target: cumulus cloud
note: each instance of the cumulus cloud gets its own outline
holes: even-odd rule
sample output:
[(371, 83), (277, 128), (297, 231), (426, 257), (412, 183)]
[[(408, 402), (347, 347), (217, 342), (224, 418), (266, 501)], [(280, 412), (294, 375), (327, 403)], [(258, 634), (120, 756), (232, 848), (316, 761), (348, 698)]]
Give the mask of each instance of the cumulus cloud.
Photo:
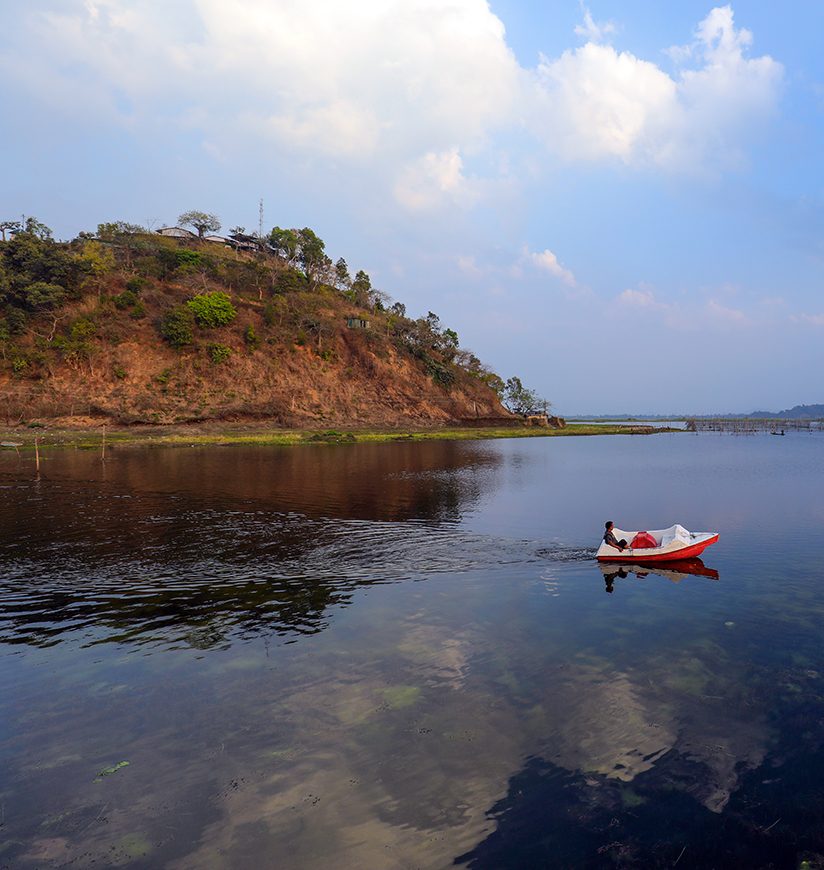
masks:
[(714, 319), (731, 324), (743, 324), (748, 322), (748, 318), (744, 311), (727, 306), (714, 299), (710, 299), (707, 303), (706, 308), (707, 313)]
[(38, 41), (38, 62), (51, 60), (64, 78), (74, 82), (79, 106), (101, 92), (115, 107), (118, 95), (127, 97), (138, 113), (179, 114), (181, 105), (200, 109), (203, 125), (243, 133), (251, 131), (297, 149), (369, 160), (379, 147), (407, 154), (441, 150), (456, 141), (471, 142), (508, 118), (521, 70), (506, 42), (503, 24), (482, 0), (363, 0), (353, 5), (331, 0), (295, 3), (284, 0), (244, 0), (229, 4), (215, 0), (185, 0), (170, 7), (152, 0), (73, 0), (31, 17), (33, 38)]
[(559, 58), (542, 58), (535, 75), (535, 100), (542, 108), (538, 130), (550, 146), (567, 159), (616, 158), (626, 163), (648, 163), (675, 170), (699, 166), (709, 158), (726, 165), (740, 162), (743, 153), (738, 137), (754, 123), (768, 117), (776, 106), (783, 77), (783, 66), (769, 56), (747, 57), (753, 34), (744, 29), (736, 29), (731, 6), (715, 7), (698, 26), (692, 43), (668, 52), (683, 65), (673, 77), (658, 65), (591, 39), (584, 46), (564, 52)]
[(643, 313), (659, 318), (669, 327), (690, 330), (711, 326), (716, 327), (728, 327), (741, 326), (751, 323), (750, 319), (744, 311), (728, 306), (712, 297), (703, 300), (695, 299), (688, 305), (676, 300), (670, 301), (659, 299), (652, 288), (642, 285), (637, 288), (627, 288), (616, 297), (617, 304), (628, 312)]
[(562, 266), (557, 257), (551, 250), (547, 249), (541, 252), (529, 252), (528, 257), (533, 265), (542, 270), (547, 272), (569, 287), (575, 287), (577, 283), (575, 276), (570, 270)]
[(614, 23), (610, 21), (604, 22), (596, 22), (593, 18), (589, 9), (581, 4), (581, 7), (584, 19), (582, 24), (576, 25), (574, 29), (575, 34), (585, 38), (587, 41), (596, 42), (602, 42), (606, 37), (615, 32), (616, 28)]
[(446, 200), (459, 205), (469, 205), (477, 198), (477, 192), (473, 184), (463, 174), (463, 163), (459, 150), (455, 147), (439, 153), (431, 152), (405, 167), (401, 173), (394, 190), (395, 196), (399, 203), (408, 209), (415, 211), (434, 208)]
[(640, 289), (628, 288), (618, 295), (618, 300), (619, 304), (630, 307), (641, 308), (657, 308), (666, 307), (657, 301), (653, 292), (648, 289)]
[[(226, 155), (250, 152), (273, 159), (282, 156), (358, 166), (388, 187), (402, 206), (417, 211), (439, 203), (472, 204), (486, 188), (464, 174), (464, 157), (494, 147), (495, 136), (530, 133), (530, 151), (569, 161), (617, 160), (626, 164), (676, 170), (741, 161), (749, 129), (770, 115), (777, 103), (783, 74), (782, 65), (768, 56), (751, 57), (752, 33), (735, 25), (732, 6), (714, 7), (697, 27), (690, 43), (669, 51), (678, 60), (675, 72), (604, 42), (616, 29), (611, 22), (597, 22), (582, 5), (583, 21), (575, 30), (585, 43), (527, 69), (519, 64), (507, 41), (504, 25), (484, 0), (364, 0), (350, 5), (331, 0), (297, 3), (290, 0), (182, 0), (170, 5), (151, 0), (45, 0), (21, 7), (14, 36), (0, 60), (5, 80), (77, 118), (114, 120), (141, 132), (184, 130), (209, 143), (210, 153)], [(489, 175), (503, 172), (493, 159)]]

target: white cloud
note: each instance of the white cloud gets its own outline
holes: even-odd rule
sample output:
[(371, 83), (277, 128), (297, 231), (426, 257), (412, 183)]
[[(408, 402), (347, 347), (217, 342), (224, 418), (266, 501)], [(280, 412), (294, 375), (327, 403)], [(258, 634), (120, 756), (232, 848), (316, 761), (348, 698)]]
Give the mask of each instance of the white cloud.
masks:
[(672, 169), (697, 168), (710, 158), (726, 166), (742, 160), (741, 136), (752, 124), (770, 116), (777, 102), (783, 77), (783, 66), (768, 56), (746, 57), (753, 36), (745, 29), (735, 29), (732, 7), (715, 7), (698, 26), (693, 44), (669, 51), (671, 57), (695, 64), (673, 77), (653, 63), (599, 43), (596, 38), (556, 59), (542, 58), (535, 76), (535, 100), (542, 108), (537, 129), (549, 146), (567, 159), (617, 158), (626, 163), (649, 163)]
[(465, 206), (471, 204), (477, 197), (477, 191), (471, 182), (463, 175), (463, 163), (459, 150), (455, 147), (439, 153), (430, 152), (405, 167), (401, 173), (394, 190), (397, 201), (406, 208), (415, 211), (434, 208), (446, 201)]
[(669, 301), (660, 300), (651, 288), (643, 284), (636, 288), (629, 288), (620, 293), (617, 297), (618, 304), (629, 311), (642, 312), (661, 318), (668, 327), (685, 330), (694, 330), (712, 326), (718, 327), (743, 326), (751, 322), (745, 312), (725, 305), (714, 298), (702, 300), (694, 298), (689, 304), (677, 300)]
[[(521, 72), (506, 42), (503, 24), (482, 0), (361, 0), (353, 5), (331, 0), (295, 3), (284, 0), (242, 0), (229, 4), (220, 0), (184, 0), (169, 7), (151, 0), (76, 0), (33, 18), (38, 60), (72, 82), (80, 104), (100, 92), (114, 104), (118, 93), (127, 95), (141, 114), (180, 114), (180, 105), (203, 108), (204, 125), (235, 134), (252, 132), (298, 149), (369, 160), (379, 147), (409, 156), (474, 141), (508, 118)], [(50, 74), (41, 76), (44, 90)]]
[(460, 272), (474, 278), (480, 277), (484, 274), (484, 270), (478, 265), (474, 256), (467, 256), (461, 255), (456, 258), (456, 263)]
[(543, 58), (538, 68), (536, 96), (543, 120), (540, 131), (549, 146), (566, 159), (573, 160), (613, 157), (629, 162), (639, 156), (653, 156), (661, 136), (656, 130), (671, 114), (676, 101), (676, 84), (658, 67), (627, 52), (619, 53), (613, 47), (590, 42), (574, 51), (566, 51), (556, 61)]
[[(735, 25), (731, 6), (715, 7), (698, 25), (691, 43), (669, 53), (680, 61), (677, 73), (603, 42), (616, 28), (611, 22), (597, 22), (586, 7), (576, 33), (587, 42), (529, 70), (519, 65), (507, 41), (504, 25), (485, 0), (362, 0), (351, 5), (329, 0), (299, 3), (288, 0), (183, 0), (168, 5), (152, 0), (47, 0), (22, 7), (12, 49), (0, 58), (0, 70), (12, 87), (30, 89), (55, 112), (70, 111), (73, 120), (122, 123), (144, 133), (173, 138), (176, 131), (199, 134), (214, 154), (323, 162), (338, 171), (340, 162), (368, 173), (372, 182), (392, 191), (403, 206), (417, 211), (443, 202), (466, 206), (494, 187), (481, 177), (466, 179), (464, 159), (495, 146), (495, 134), (524, 136), (524, 127), (539, 140), (525, 143), (524, 166), (549, 153), (561, 161), (610, 160), (677, 170), (741, 161), (749, 129), (773, 112), (779, 93), (784, 69), (769, 56), (749, 57), (753, 35)], [(509, 176), (506, 158), (487, 160), (488, 176)]]
[(640, 289), (628, 288), (618, 295), (618, 302), (622, 305), (640, 308), (660, 308), (665, 307), (655, 299), (654, 293), (648, 289)]
[(749, 319), (743, 311), (726, 306), (714, 299), (710, 299), (706, 305), (706, 311), (711, 318), (724, 323), (742, 325), (748, 322)]
[(815, 314), (803, 313), (792, 318), (795, 321), (812, 325), (818, 327), (824, 327), (824, 314)]
[(613, 22), (609, 21), (605, 22), (596, 22), (593, 18), (589, 9), (581, 4), (584, 20), (583, 24), (576, 25), (574, 29), (575, 34), (583, 37), (592, 42), (599, 42), (603, 41), (605, 37), (615, 32), (616, 28)]
[(528, 255), (529, 260), (538, 268), (547, 272), (565, 284), (570, 287), (575, 287), (577, 282), (573, 272), (561, 265), (556, 255), (549, 248), (541, 252), (530, 252)]

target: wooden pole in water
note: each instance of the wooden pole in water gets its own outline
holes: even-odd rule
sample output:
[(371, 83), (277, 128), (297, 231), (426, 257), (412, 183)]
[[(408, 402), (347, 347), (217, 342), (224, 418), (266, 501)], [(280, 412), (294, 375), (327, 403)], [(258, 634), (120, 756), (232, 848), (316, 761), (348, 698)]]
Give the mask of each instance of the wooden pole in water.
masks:
[(36, 469), (38, 473), (40, 469), (39, 448), (39, 436), (35, 436), (35, 447), (36, 465)]
[(102, 439), (102, 443), (101, 460), (105, 462), (106, 435), (106, 429), (104, 425), (103, 430)]

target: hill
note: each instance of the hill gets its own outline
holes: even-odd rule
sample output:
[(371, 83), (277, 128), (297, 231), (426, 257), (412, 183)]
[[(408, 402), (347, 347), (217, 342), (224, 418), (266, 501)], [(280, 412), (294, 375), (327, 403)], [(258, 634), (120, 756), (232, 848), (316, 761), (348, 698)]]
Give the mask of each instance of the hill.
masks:
[(435, 314), (412, 320), (403, 306), (376, 289), (362, 270), (351, 279), (345, 260), (332, 264), (320, 239), (310, 230), (273, 230), (266, 241), (240, 233), (210, 240), (182, 231), (172, 238), (122, 223), (104, 224), (70, 242), (55, 242), (47, 227), (32, 219), (0, 244), (0, 414), (9, 423), (37, 420), (73, 423), (186, 423), (214, 420), (264, 420), (278, 426), (436, 424), (471, 418), (511, 417), (499, 401), (504, 382), (460, 345), (455, 331), (443, 328)]
[(810, 405), (797, 405), (792, 408), (777, 412), (763, 411), (757, 411), (747, 415), (749, 418), (762, 419), (824, 419), (824, 404), (812, 404)]

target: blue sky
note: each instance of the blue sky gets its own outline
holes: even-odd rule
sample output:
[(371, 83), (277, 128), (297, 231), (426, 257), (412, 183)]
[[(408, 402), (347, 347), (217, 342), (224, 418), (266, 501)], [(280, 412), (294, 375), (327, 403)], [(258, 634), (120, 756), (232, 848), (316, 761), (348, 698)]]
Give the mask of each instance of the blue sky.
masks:
[(824, 178), (824, 61), (820, 49), (824, 9), (818, 2), (769, 3), (533, 2), (510, 0), (360, 0), (356, 5), (329, 0), (242, 0), (229, 4), (215, 0), (46, 0), (24, 5), (0, 0), (4, 27), (0, 35), (0, 203), (5, 217), (34, 213), (65, 239), (112, 218), (162, 226), (190, 207), (215, 211), (226, 226), (256, 227), (258, 198), (265, 200), (265, 226), (311, 226), (326, 240), (328, 252), (370, 272), (375, 283), (417, 315), (432, 310), (503, 377), (518, 374), (564, 413), (745, 411), (824, 401), (820, 374), (824, 360)]

